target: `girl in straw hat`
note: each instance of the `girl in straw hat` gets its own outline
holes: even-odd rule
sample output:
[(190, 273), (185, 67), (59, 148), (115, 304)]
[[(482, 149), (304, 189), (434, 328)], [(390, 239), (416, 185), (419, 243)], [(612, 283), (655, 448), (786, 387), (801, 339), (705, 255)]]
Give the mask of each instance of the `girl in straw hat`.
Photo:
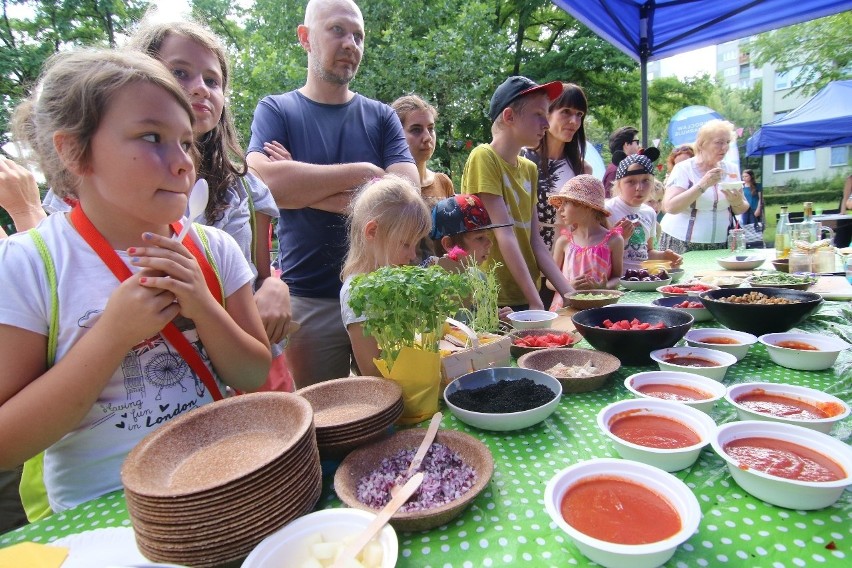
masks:
[[(615, 288), (622, 273), (624, 243), (620, 227), (609, 229), (607, 223), (608, 213), (604, 205), (605, 192), (602, 183), (594, 176), (583, 174), (570, 179), (558, 193), (549, 197), (549, 203), (556, 207), (560, 222), (565, 226), (555, 243), (553, 253), (553, 258), (575, 290)], [(561, 308), (564, 302), (557, 293), (550, 308), (552, 310)]]

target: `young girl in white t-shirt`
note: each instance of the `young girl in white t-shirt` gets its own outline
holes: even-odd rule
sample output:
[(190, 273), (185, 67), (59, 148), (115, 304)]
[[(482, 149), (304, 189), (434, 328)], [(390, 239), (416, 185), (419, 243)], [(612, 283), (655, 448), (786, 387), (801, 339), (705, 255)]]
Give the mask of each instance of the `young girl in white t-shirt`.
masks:
[(354, 313), (349, 304), (352, 277), (371, 272), (385, 266), (411, 264), (418, 259), (417, 245), (431, 230), (431, 213), (419, 192), (409, 180), (391, 173), (371, 181), (361, 188), (352, 203), (349, 221), (349, 250), (341, 274), (343, 284), (340, 294), (341, 315), (350, 339), (356, 363), (361, 374), (369, 376), (382, 376), (373, 362), (380, 354), (376, 340), (371, 336), (365, 336), (362, 323), (366, 318)]
[(613, 187), (614, 196), (606, 201), (606, 209), (611, 213), (609, 220), (611, 226), (620, 225), (624, 230), (624, 270), (637, 270), (641, 268), (641, 262), (648, 260), (664, 260), (670, 262), (672, 268), (679, 267), (682, 262), (682, 257), (670, 250), (659, 251), (653, 248), (657, 233), (657, 212), (647, 203), (651, 197), (656, 197), (653, 160), (659, 155), (654, 147), (647, 150), (655, 152), (650, 157), (643, 154), (636, 154), (628, 156), (619, 162)]
[(232, 238), (217, 229), (192, 230), (182, 242), (173, 241), (195, 180), (192, 107), (170, 71), (151, 57), (137, 52), (92, 50), (61, 53), (47, 62), (37, 94), (18, 109), (15, 120), (20, 139), (30, 144), (49, 183), (59, 196), (72, 195), (77, 203), (71, 213), (50, 215), (33, 233), (18, 234), (0, 243), (0, 403), (0, 469), (9, 469), (43, 454), (43, 480), (51, 510), (60, 511), (120, 488), (120, 467), (128, 452), (147, 434), (176, 417), (220, 397), (225, 384), (240, 390), (254, 390), (264, 382), (270, 366), (269, 344), (251, 292), (252, 271)]

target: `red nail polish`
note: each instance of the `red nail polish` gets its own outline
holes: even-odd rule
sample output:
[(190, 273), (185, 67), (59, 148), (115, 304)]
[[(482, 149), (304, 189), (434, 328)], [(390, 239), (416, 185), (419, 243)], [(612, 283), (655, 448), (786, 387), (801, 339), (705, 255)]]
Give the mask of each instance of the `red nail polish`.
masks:
[(132, 255), (136, 254), (136, 248), (134, 247), (130, 247), (132, 248), (128, 248), (128, 251), (127, 249), (128, 254)]
[(146, 277), (142, 277), (141, 279), (140, 277), (140, 283), (144, 283), (143, 284), (147, 282), (147, 278)]

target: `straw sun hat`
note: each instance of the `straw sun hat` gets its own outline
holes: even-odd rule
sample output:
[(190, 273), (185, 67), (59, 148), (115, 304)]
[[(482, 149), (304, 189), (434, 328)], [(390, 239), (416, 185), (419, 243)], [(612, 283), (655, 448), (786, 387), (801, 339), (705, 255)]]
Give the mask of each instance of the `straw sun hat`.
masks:
[(611, 215), (606, 209), (604, 204), (605, 194), (604, 188), (602, 182), (592, 175), (582, 174), (572, 178), (561, 188), (559, 192), (552, 195), (548, 198), (548, 203), (556, 207), (560, 206), (566, 201), (571, 201), (586, 206), (607, 216)]

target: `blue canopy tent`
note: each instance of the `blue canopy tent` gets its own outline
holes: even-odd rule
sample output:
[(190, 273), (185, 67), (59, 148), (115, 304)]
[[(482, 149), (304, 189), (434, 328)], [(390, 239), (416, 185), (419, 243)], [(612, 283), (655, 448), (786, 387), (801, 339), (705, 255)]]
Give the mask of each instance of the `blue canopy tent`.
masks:
[(852, 1), (848, 0), (551, 0), (557, 5), (582, 22), (598, 35), (641, 64), (642, 129), (643, 145), (647, 145), (647, 62), (664, 58), (699, 48), (838, 13), (852, 8)]
[(780, 118), (764, 125), (747, 140), (747, 153), (748, 157), (809, 149), (826, 146), (842, 145), (852, 143), (852, 80), (831, 82), (809, 100)]

